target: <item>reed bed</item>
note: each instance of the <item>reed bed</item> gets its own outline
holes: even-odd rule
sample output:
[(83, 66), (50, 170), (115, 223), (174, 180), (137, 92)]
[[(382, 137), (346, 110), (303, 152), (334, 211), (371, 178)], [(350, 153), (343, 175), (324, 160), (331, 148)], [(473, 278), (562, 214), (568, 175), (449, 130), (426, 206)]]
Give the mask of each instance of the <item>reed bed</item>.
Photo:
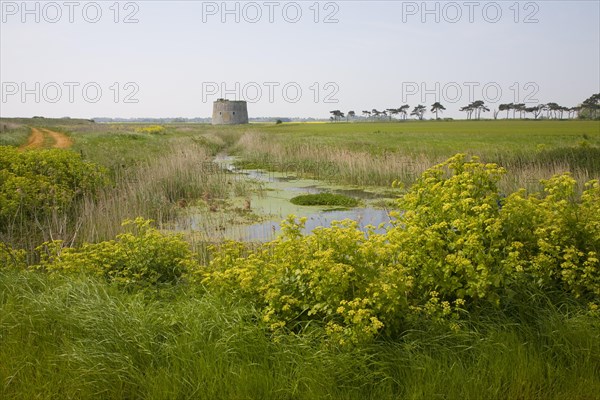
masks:
[(174, 222), (179, 214), (186, 208), (195, 205), (200, 199), (225, 199), (234, 195), (243, 195), (250, 189), (248, 184), (221, 171), (212, 161), (212, 156), (206, 148), (189, 140), (182, 140), (170, 143), (164, 154), (149, 162), (138, 166), (130, 172), (118, 176), (113, 187), (105, 189), (95, 198), (88, 198), (83, 202), (79, 215), (81, 220), (80, 235), (82, 240), (94, 242), (112, 237), (120, 231), (121, 221), (141, 216), (156, 221), (159, 227), (165, 227)]
[[(326, 145), (294, 141), (286, 142), (268, 137), (262, 132), (250, 131), (242, 135), (236, 146), (243, 158), (252, 164), (266, 169), (283, 170), (291, 174), (361, 186), (390, 186), (395, 180), (407, 186), (411, 185), (425, 170), (453, 155), (437, 151), (414, 153), (401, 148), (394, 152), (376, 149), (356, 150), (334, 145)], [(531, 152), (503, 152), (484, 150), (473, 155), (479, 155), (484, 162), (496, 163), (506, 168), (508, 172), (500, 184), (504, 192), (510, 193), (520, 188), (536, 191), (540, 186), (539, 181), (569, 171), (580, 183), (600, 177), (600, 148), (581, 146)]]

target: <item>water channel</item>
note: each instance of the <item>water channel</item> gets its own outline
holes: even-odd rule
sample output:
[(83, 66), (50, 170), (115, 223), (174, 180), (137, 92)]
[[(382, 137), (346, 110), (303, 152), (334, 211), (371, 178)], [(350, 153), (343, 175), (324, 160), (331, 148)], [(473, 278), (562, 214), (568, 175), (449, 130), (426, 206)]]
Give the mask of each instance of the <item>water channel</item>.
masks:
[[(375, 231), (380, 232), (390, 225), (391, 218), (385, 205), (389, 205), (396, 194), (388, 190), (374, 189), (368, 190), (357, 187), (331, 184), (319, 180), (309, 179), (300, 179), (290, 174), (253, 169), (242, 170), (235, 167), (235, 158), (227, 155), (218, 155), (214, 161), (223, 172), (229, 174), (234, 178), (260, 184), (262, 189), (238, 201), (246, 203), (246, 207), (257, 217), (258, 221), (254, 223), (236, 223), (234, 218), (225, 218), (212, 229), (207, 229), (206, 213), (190, 213), (185, 224), (187, 230), (202, 231), (213, 240), (222, 240), (226, 239), (262, 242), (274, 239), (280, 231), (280, 222), (292, 213), (297, 217), (306, 217), (304, 233), (308, 234), (318, 227), (329, 227), (333, 221), (339, 221), (347, 219), (357, 221), (360, 229), (366, 231), (369, 226), (376, 227)], [(325, 192), (341, 194), (358, 199), (362, 204), (358, 207), (344, 209), (322, 206), (302, 206), (291, 204), (290, 199), (303, 194), (316, 194)]]

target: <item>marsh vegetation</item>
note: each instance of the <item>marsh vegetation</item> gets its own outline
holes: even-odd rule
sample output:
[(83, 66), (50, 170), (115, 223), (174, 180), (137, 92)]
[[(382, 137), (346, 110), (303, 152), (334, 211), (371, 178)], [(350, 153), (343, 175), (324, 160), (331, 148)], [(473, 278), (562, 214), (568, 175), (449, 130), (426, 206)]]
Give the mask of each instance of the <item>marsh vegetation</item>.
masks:
[[(600, 391), (600, 154), (599, 121), (478, 121), (382, 123), (288, 124), (216, 127), (192, 124), (98, 124), (82, 120), (2, 120), (7, 129), (0, 138), (0, 294), (0, 398), (46, 398), (336, 398), (593, 399)], [(305, 230), (310, 214), (341, 207), (339, 216), (359, 205), (390, 216), (385, 224), (369, 227), (350, 220)], [(70, 149), (19, 150), (33, 127), (61, 132), (73, 140)], [(277, 217), (279, 236), (248, 242), (226, 240), (229, 231), (272, 221)], [(282, 205), (276, 212), (268, 207), (276, 200)], [(287, 218), (281, 214), (291, 210), (298, 215)], [(291, 204), (300, 194), (302, 206)]]

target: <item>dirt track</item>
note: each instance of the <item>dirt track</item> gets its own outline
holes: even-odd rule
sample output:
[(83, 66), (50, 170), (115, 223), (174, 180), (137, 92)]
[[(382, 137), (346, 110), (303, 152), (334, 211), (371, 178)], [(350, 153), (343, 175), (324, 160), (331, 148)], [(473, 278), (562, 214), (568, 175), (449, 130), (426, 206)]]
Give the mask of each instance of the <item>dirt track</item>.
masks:
[(39, 128), (31, 128), (31, 133), (26, 144), (20, 147), (21, 150), (30, 149), (42, 148), (44, 145), (46, 135), (50, 136), (54, 142), (51, 147), (65, 149), (70, 147), (73, 143), (72, 139), (62, 133), (53, 131), (47, 129)]
[(63, 149), (71, 147), (73, 143), (72, 139), (62, 133), (53, 131), (46, 129), (42, 129), (42, 131), (46, 133), (52, 137), (55, 143), (51, 146), (54, 148), (61, 148)]

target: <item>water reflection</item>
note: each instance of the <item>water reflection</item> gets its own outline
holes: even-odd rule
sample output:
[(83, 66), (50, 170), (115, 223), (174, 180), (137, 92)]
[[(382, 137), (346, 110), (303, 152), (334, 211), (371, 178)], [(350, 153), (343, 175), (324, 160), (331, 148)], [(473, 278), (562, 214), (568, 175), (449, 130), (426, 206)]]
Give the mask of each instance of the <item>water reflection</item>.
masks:
[[(366, 232), (368, 226), (372, 226), (376, 227), (375, 232), (382, 233), (391, 225), (391, 218), (386, 210), (370, 208), (357, 208), (348, 210), (324, 211), (308, 215), (303, 233), (308, 234), (318, 227), (330, 227), (332, 222), (350, 219), (358, 222), (358, 226), (360, 230)], [(263, 223), (260, 223), (240, 228), (235, 239), (245, 241), (268, 241), (274, 239), (281, 230), (280, 223), (272, 221), (268, 221)]]

